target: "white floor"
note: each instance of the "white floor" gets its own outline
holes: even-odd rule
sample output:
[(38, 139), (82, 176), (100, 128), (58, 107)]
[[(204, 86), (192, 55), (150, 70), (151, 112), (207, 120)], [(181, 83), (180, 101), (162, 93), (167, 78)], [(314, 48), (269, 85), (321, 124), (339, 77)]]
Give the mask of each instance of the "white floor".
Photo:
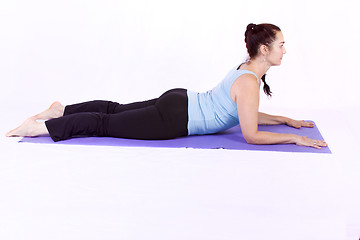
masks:
[[(293, 118), (314, 119), (334, 154), (290, 153), (216, 150), (103, 147), (52, 145), (17, 143), (17, 139), (9, 139), (1, 136), (0, 185), (0, 239), (9, 240), (50, 240), (107, 239), (142, 240), (146, 239), (167, 240), (235, 240), (239, 239), (320, 240), (359, 239), (360, 235), (360, 173), (360, 162), (356, 156), (359, 145), (360, 130), (355, 128), (356, 113), (343, 109), (337, 110), (306, 111), (302, 110), (292, 111)], [(19, 112), (1, 107), (11, 113), (7, 119), (3, 119), (0, 130), (2, 134), (20, 123), (28, 112)], [(281, 110), (284, 115), (290, 110)], [(33, 114), (38, 110), (29, 109)]]

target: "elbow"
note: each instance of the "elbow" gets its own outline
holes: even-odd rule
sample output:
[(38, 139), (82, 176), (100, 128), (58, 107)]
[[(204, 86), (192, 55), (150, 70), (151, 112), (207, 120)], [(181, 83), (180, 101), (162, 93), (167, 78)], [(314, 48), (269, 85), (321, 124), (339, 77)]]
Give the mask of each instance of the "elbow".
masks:
[(253, 145), (259, 144), (259, 141), (256, 134), (244, 134), (245, 141), (249, 144), (255, 144)]

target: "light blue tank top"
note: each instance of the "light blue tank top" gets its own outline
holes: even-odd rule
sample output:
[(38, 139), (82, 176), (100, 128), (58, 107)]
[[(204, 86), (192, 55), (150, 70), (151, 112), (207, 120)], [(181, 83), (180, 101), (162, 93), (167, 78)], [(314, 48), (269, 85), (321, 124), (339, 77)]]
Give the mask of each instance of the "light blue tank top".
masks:
[(259, 79), (253, 72), (246, 70), (237, 70), (238, 67), (235, 67), (227, 74), (223, 81), (222, 81), (214, 88), (204, 93), (199, 93), (187, 90), (188, 100), (188, 135), (210, 134), (222, 131), (230, 128), (240, 123), (239, 122), (236, 102), (231, 99), (230, 92), (231, 87), (235, 80), (242, 75), (248, 73), (255, 75), (259, 83)]

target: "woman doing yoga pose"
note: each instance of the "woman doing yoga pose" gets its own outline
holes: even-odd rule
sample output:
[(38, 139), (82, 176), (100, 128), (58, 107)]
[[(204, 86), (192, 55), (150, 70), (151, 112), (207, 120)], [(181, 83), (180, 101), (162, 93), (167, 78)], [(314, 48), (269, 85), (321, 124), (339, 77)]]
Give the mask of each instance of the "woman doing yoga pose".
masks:
[[(173, 89), (166, 92), (158, 98), (146, 101), (127, 104), (120, 104), (108, 101), (94, 101), (65, 106), (56, 101), (45, 111), (29, 118), (19, 127), (7, 133), (7, 137), (16, 136), (37, 136), (45, 134), (49, 134), (54, 141), (58, 141), (80, 136), (100, 136), (152, 140), (170, 139), (184, 136), (216, 133), (239, 124), (245, 140), (250, 144), (294, 144), (319, 148), (328, 146), (324, 141), (292, 134), (286, 134), (258, 131), (258, 125), (266, 125), (285, 124), (294, 128), (313, 127), (313, 123), (280, 116), (274, 116), (259, 112), (259, 91), (262, 79), (264, 92), (271, 97), (271, 91), (265, 80), (265, 75), (271, 66), (279, 66), (286, 51), (284, 45), (284, 37), (279, 27), (271, 24), (248, 24), (245, 34), (245, 41), (249, 56), (249, 60), (233, 68), (219, 84), (211, 90), (204, 93), (198, 93), (184, 89)], [(42, 122), (36, 120), (47, 120)]]

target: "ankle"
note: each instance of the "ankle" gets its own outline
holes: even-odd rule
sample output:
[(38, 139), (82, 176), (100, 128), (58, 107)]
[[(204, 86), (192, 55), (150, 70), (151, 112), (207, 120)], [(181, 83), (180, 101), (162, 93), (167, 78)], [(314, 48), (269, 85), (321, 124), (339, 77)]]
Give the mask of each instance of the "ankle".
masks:
[(47, 128), (45, 124), (45, 122), (38, 122), (36, 121), (33, 129), (31, 133), (31, 136), (39, 136), (41, 135), (48, 134), (48, 132)]

